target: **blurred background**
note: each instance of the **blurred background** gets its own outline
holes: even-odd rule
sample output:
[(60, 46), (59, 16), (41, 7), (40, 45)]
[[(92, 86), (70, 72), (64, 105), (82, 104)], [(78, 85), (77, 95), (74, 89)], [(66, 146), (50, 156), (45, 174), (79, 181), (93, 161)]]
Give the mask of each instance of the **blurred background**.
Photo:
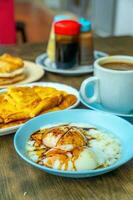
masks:
[[(23, 42), (21, 41), (32, 42), (37, 42), (48, 41), (49, 34), (53, 17), (58, 14), (65, 13), (73, 13), (78, 16), (82, 16), (90, 20), (91, 20), (93, 28), (94, 34), (96, 37), (100, 36), (105, 37), (110, 36), (129, 35), (133, 35), (133, 22), (132, 24), (133, 16), (133, 0), (14, 0), (14, 13), (15, 21), (17, 24), (17, 42)], [(9, 0), (1, 0), (4, 1), (11, 1)]]

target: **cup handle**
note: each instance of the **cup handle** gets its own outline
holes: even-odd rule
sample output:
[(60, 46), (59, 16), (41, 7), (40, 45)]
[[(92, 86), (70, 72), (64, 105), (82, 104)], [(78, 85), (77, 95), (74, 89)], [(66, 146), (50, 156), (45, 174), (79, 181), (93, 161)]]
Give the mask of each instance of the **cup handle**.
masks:
[[(81, 85), (80, 91), (82, 96), (86, 102), (91, 104), (92, 103), (96, 102), (100, 102), (99, 92), (98, 85), (98, 78), (96, 77), (91, 77), (83, 81), (83, 83)], [(86, 94), (86, 88), (92, 83), (94, 83), (94, 94), (90, 97), (89, 98)]]

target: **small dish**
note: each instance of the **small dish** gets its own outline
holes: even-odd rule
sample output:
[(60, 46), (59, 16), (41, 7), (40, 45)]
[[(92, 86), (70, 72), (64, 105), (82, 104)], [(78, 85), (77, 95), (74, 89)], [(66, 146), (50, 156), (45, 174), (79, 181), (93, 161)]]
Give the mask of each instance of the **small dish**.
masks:
[[(89, 73), (93, 72), (93, 65), (81, 66), (77, 66), (70, 69), (62, 69), (64, 70), (60, 69), (56, 68), (56, 67), (55, 63), (51, 62), (52, 61), (48, 58), (47, 53), (46, 53), (39, 55), (36, 59), (36, 63), (39, 64), (41, 64), (43, 67), (43, 69), (49, 72), (51, 72), (59, 74), (71, 76), (76, 75), (80, 75)], [(95, 60), (99, 58), (107, 56), (109, 54), (99, 51), (95, 51), (94, 54)]]
[[(74, 88), (70, 86), (63, 84), (58, 83), (46, 82), (39, 82), (37, 83), (26, 84), (20, 85), (22, 86), (32, 87), (33, 86), (40, 86), (51, 87), (61, 90), (63, 90), (76, 96), (77, 98), (77, 99), (76, 103), (71, 106), (65, 109), (75, 108), (78, 105), (80, 101), (79, 96), (79, 92)], [(19, 125), (7, 128), (0, 129), (0, 136), (10, 134), (14, 132), (20, 127), (23, 125), (21, 124), (19, 124)], [(7, 90), (5, 89), (1, 90), (0, 91), (1, 94), (3, 92)], [(19, 84), (18, 86), (20, 87), (20, 86)]]
[[(87, 102), (85, 100), (81, 94), (81, 91), (80, 94), (80, 101), (87, 107), (94, 110), (106, 112), (111, 113), (118, 116), (126, 118), (128, 121), (129, 117), (131, 121), (131, 117), (133, 120), (133, 112), (132, 112), (129, 114), (116, 113), (111, 110), (108, 109), (103, 106), (102, 104), (98, 103), (94, 103), (90, 104)], [(93, 85), (90, 85), (90, 87), (88, 87), (88, 91), (87, 92), (88, 94), (86, 95), (91, 96), (92, 96), (93, 92)]]
[[(46, 172), (49, 173), (59, 176), (69, 177), (76, 178), (82, 178), (95, 176), (103, 174), (113, 170), (117, 168), (125, 163), (130, 160), (133, 156), (133, 147), (132, 149), (133, 144), (132, 135), (133, 131), (133, 127), (130, 123), (125, 120), (113, 115), (103, 112), (98, 112), (90, 110), (84, 109), (73, 109), (71, 110), (67, 110), (54, 112), (39, 116), (31, 120), (26, 123), (19, 129), (15, 135), (14, 140), (14, 145), (16, 150), (20, 157), (33, 166)], [(100, 127), (108, 131), (118, 138), (121, 144), (121, 155), (119, 159), (119, 160), (112, 165), (108, 167), (99, 169), (91, 170), (69, 171), (58, 170), (50, 168), (37, 164), (31, 160), (29, 158), (26, 152), (25, 146), (27, 141), (32, 133), (47, 125), (53, 125), (57, 123), (63, 123), (61, 124), (68, 123), (86, 123), (93, 125), (97, 127)]]
[[(33, 62), (29, 61), (24, 61), (24, 64), (27, 77), (22, 81), (18, 82), (17, 82), (13, 84), (12, 85), (24, 84), (34, 82), (40, 79), (41, 79), (41, 78), (45, 73), (45, 72), (42, 67), (42, 66)], [(11, 85), (3, 85), (4, 86), (0, 86), (0, 88), (6, 88)]]

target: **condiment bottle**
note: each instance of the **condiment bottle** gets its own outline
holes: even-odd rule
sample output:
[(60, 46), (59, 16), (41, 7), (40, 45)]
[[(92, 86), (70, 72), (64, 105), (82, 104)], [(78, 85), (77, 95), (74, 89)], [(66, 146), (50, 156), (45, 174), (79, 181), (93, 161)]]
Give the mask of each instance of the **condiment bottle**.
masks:
[(72, 19), (77, 21), (79, 20), (75, 17), (77, 16), (71, 15), (56, 15), (54, 18), (51, 28), (49, 39), (47, 48), (46, 52), (47, 50), (47, 54), (50, 59), (50, 60), (54, 62), (55, 60), (55, 38), (54, 27), (54, 23), (59, 22), (57, 21)]
[(79, 18), (81, 19), (79, 21), (81, 25), (80, 29), (79, 44), (79, 65), (91, 65), (93, 63), (94, 59), (93, 42), (93, 37), (91, 29), (91, 22), (83, 18)]
[(56, 49), (55, 58), (56, 58), (55, 60), (57, 68), (65, 69), (73, 67), (75, 65), (76, 65), (78, 58), (78, 44), (80, 28), (80, 24), (78, 22), (71, 20), (61, 20), (63, 21), (56, 22), (54, 26), (55, 34), (55, 51)]

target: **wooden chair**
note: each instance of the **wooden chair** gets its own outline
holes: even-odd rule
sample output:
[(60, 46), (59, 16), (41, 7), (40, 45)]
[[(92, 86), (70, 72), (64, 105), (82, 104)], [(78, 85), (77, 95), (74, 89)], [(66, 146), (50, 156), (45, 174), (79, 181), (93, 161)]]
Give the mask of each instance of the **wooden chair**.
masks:
[(21, 21), (17, 21), (16, 23), (16, 27), (17, 33), (18, 31), (21, 35), (21, 39), (23, 43), (27, 42), (26, 28), (25, 30), (26, 26), (25, 23)]

